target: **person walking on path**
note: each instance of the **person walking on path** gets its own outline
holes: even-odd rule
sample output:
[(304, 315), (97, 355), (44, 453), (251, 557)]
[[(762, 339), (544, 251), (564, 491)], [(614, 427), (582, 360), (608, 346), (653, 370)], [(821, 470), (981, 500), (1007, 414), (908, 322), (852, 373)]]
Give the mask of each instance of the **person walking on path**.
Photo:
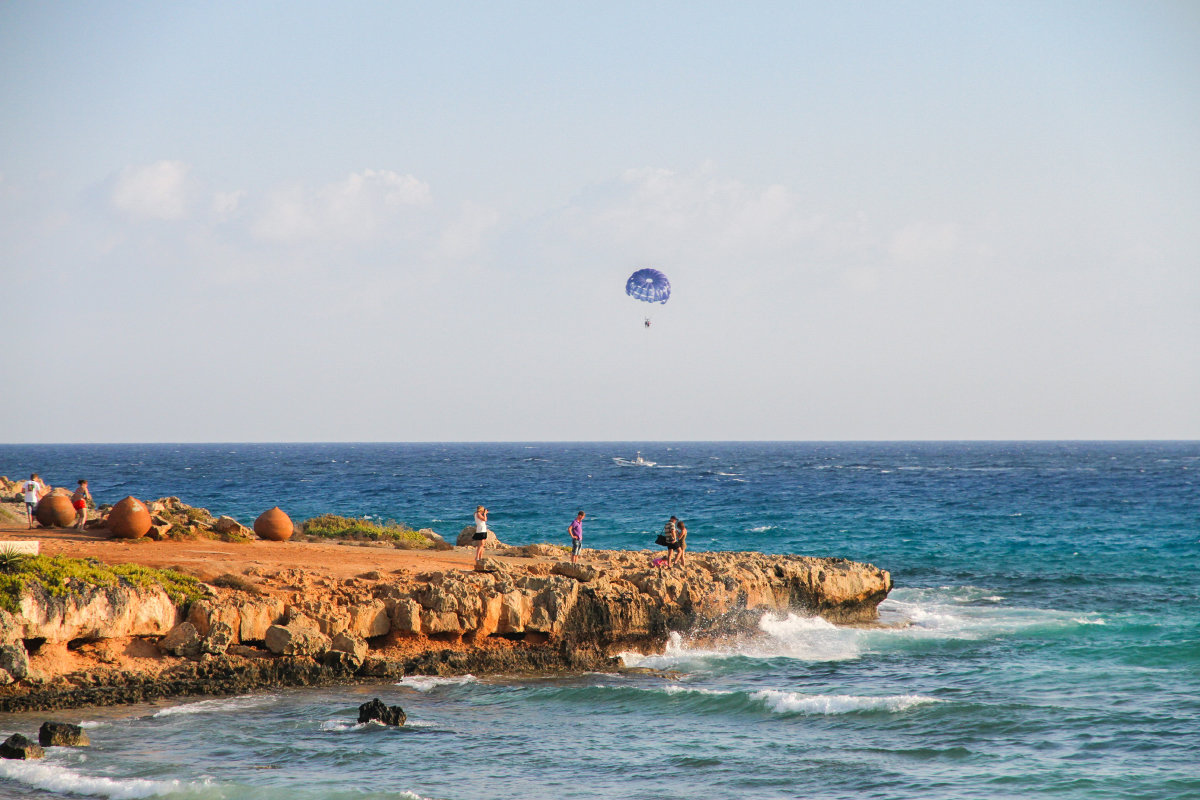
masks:
[(583, 544), (583, 531), (582, 527), (583, 521), (586, 515), (584, 511), (579, 511), (575, 519), (569, 526), (568, 531), (572, 541), (571, 564), (578, 563), (578, 557), (581, 552)]
[(29, 529), (33, 529), (34, 525), (34, 512), (42, 494), (47, 490), (37, 473), (33, 473), (23, 486), (24, 499)]
[(80, 479), (78, 482), (78, 487), (72, 495), (71, 500), (73, 506), (77, 512), (77, 518), (74, 527), (78, 530), (83, 531), (87, 520), (87, 509), (88, 501), (92, 500), (86, 479)]
[(486, 541), (488, 533), (488, 522), (487, 524), (488, 511), (484, 506), (478, 505), (474, 515), (475, 525), (475, 533), (472, 540), (476, 542), (475, 562), (478, 563), (483, 556), (484, 545)]

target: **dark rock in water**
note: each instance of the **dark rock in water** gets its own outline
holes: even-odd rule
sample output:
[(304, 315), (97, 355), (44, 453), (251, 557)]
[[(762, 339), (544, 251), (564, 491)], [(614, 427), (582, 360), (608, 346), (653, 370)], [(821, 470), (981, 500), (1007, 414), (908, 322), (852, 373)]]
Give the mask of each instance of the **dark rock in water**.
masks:
[(0, 758), (11, 759), (39, 759), (44, 757), (45, 753), (41, 746), (32, 742), (21, 734), (14, 734), (0, 745)]
[(90, 746), (90, 740), (87, 734), (80, 726), (66, 723), (48, 721), (43, 723), (39, 731), (39, 742), (43, 747), (56, 746)]
[(406, 716), (400, 706), (386, 706), (378, 697), (360, 706), (358, 720), (359, 724), (374, 720), (386, 725), (401, 726), (405, 724)]

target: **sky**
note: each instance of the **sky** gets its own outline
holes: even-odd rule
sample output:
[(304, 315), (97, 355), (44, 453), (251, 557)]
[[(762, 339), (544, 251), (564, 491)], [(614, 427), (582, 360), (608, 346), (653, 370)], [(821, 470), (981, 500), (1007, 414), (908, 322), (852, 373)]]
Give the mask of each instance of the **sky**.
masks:
[[(559, 441), (1042, 439), (1200, 439), (1200, 6), (1193, 2), (444, 2), (7, 2), (0, 4), (0, 327), (10, 357), (0, 375), (0, 442)], [(643, 266), (665, 271), (674, 290), (666, 305), (643, 304), (623, 294), (626, 277)]]

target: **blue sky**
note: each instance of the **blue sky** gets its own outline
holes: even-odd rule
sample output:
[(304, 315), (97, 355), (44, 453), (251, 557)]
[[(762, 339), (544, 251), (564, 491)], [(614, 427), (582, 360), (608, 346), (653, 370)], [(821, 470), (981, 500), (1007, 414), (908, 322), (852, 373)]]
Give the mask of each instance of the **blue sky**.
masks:
[[(0, 269), (6, 290), (0, 329), (14, 354), (0, 398), (0, 441), (535, 440), (1107, 438), (1200, 438), (1200, 11), (1194, 3), (353, 3), (57, 4), (0, 4)], [(652, 265), (672, 276), (673, 300), (653, 310), (622, 295), (628, 273)]]

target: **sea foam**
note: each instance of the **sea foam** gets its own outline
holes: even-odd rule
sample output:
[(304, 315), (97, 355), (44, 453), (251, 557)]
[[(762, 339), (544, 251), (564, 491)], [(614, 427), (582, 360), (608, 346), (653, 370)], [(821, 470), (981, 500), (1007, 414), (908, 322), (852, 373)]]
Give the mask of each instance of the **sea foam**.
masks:
[(217, 713), (243, 710), (274, 702), (278, 699), (273, 695), (254, 695), (247, 697), (224, 698), (194, 702), (162, 709), (152, 715), (156, 718), (193, 714), (208, 713)]
[(901, 712), (920, 705), (944, 702), (936, 698), (911, 694), (883, 696), (831, 695), (814, 695), (768, 689), (753, 692), (750, 696), (763, 704), (772, 711), (782, 714), (841, 714), (865, 711), (878, 711)]
[(82, 775), (68, 768), (51, 763), (2, 760), (0, 764), (0, 776), (43, 791), (65, 794), (105, 798), (109, 800), (132, 800), (173, 794), (198, 797), (207, 797), (212, 785), (203, 782), (189, 783), (178, 780), (116, 779)]
[(401, 679), (396, 685), (422, 692), (427, 692), (435, 688), (442, 686), (459, 685), (476, 682), (477, 678), (472, 675), (468, 674), (460, 676), (441, 677), (437, 676), (407, 676)]

